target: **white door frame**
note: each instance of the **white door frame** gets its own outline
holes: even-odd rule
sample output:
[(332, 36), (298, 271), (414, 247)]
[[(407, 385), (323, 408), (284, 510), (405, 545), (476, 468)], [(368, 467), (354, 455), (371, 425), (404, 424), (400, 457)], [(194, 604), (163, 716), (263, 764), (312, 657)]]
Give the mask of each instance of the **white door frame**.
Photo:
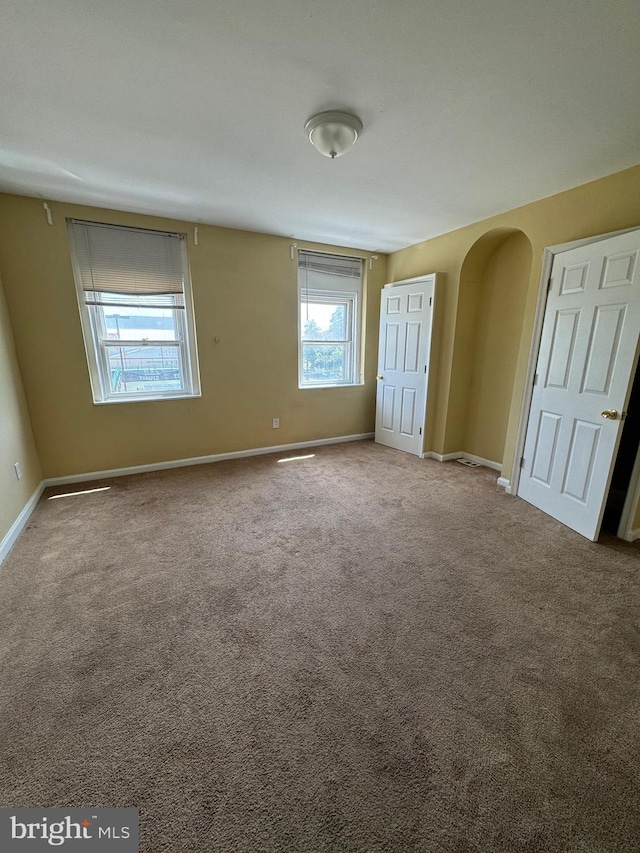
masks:
[[(513, 495), (517, 495), (521, 471), (520, 462), (523, 455), (533, 393), (534, 380), (538, 359), (552, 266), (556, 255), (574, 249), (621, 235), (640, 230), (640, 225), (571, 242), (551, 246), (544, 249), (538, 296), (525, 382), (525, 391), (523, 396), (517, 436), (508, 491)], [(632, 510), (635, 506), (634, 502), (640, 495), (640, 447), (639, 449), (627, 494), (618, 533), (621, 538), (629, 539), (631, 535)]]
[[(617, 533), (617, 536), (628, 541), (633, 541), (640, 538), (640, 531), (633, 529), (633, 525), (636, 507), (639, 505), (640, 499), (640, 445), (639, 445), (626, 496)], [(640, 361), (636, 360), (636, 370), (640, 369)]]

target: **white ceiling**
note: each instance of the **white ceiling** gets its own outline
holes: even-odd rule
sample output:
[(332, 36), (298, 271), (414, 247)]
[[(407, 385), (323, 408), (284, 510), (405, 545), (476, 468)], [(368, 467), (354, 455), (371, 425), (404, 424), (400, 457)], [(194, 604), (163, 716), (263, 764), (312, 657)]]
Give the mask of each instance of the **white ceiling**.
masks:
[[(1, 0), (0, 23), (0, 189), (55, 200), (65, 200), (383, 251), (396, 249), (640, 162), (640, 4), (635, 0), (251, 0)], [(362, 119), (365, 131), (353, 150), (333, 162), (319, 155), (305, 138), (303, 125), (313, 112), (331, 108), (353, 109)]]

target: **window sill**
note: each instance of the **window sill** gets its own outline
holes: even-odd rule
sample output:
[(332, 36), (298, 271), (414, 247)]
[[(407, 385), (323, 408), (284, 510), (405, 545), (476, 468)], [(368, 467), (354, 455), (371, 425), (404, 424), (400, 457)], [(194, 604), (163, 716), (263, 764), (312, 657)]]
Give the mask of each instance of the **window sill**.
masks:
[(364, 381), (363, 382), (347, 383), (308, 385), (298, 385), (298, 390), (318, 390), (329, 389), (350, 388), (361, 387), (365, 385)]
[(201, 393), (196, 393), (192, 394), (184, 394), (172, 396), (163, 396), (153, 397), (145, 396), (121, 398), (117, 399), (113, 398), (105, 400), (93, 401), (94, 405), (99, 406), (129, 403), (152, 402), (162, 402), (178, 400), (195, 399), (203, 397)]

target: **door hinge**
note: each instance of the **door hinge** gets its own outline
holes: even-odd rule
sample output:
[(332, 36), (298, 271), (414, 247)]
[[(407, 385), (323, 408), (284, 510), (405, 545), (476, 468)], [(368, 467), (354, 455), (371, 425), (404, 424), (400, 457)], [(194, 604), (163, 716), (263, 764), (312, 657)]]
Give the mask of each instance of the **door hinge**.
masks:
[(422, 435), (422, 428), (419, 428), (419, 434)]
[(538, 380), (538, 373), (534, 374), (533, 382), (533, 386), (535, 386), (537, 384)]
[(552, 278), (550, 275), (548, 282), (547, 289), (547, 293), (549, 293), (552, 287)]
[(427, 365), (425, 365), (424, 368), (424, 372), (426, 375), (427, 371)]
[(525, 459), (523, 455), (520, 459), (520, 463), (519, 467), (521, 468), (525, 467), (524, 466)]
[(429, 300), (429, 305), (431, 308), (432, 304), (432, 297), (430, 297)]

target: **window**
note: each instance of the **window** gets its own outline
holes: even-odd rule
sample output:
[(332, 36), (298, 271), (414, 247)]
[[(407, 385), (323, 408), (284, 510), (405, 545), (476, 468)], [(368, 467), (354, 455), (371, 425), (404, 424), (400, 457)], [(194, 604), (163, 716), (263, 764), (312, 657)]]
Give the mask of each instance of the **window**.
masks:
[(360, 384), (359, 334), (361, 323), (362, 263), (360, 259), (341, 256), (300, 251), (298, 265), (299, 315), (299, 385), (306, 388), (339, 385)]
[(94, 401), (98, 403), (197, 396), (200, 392), (195, 335), (184, 235), (71, 220), (67, 220), (77, 291)]

